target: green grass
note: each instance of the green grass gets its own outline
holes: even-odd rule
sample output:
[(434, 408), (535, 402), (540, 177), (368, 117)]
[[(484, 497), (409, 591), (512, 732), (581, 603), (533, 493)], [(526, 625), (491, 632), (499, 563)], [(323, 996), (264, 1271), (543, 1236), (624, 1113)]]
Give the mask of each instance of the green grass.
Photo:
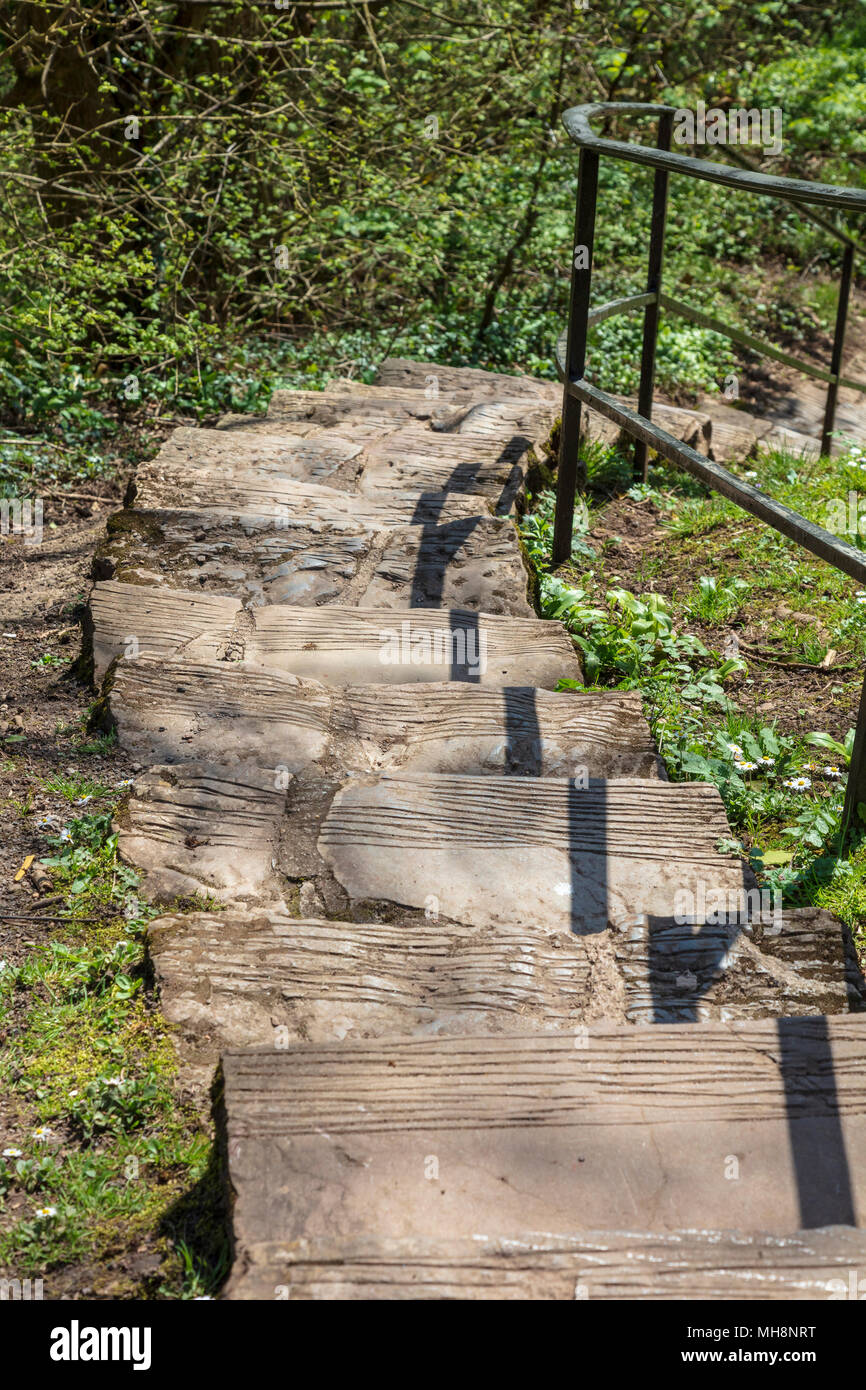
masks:
[(8, 1035), (0, 1077), (20, 1116), (19, 1133), (3, 1147), (21, 1150), (0, 1158), (0, 1201), (13, 1190), (27, 1195), (26, 1211), (13, 1222), (0, 1226), (0, 1267), (40, 1276), (77, 1263), (99, 1265), (111, 1254), (149, 1239), (164, 1256), (163, 1274), (148, 1294), (186, 1298), (214, 1292), (225, 1272), (227, 1258), (212, 1140), (191, 1106), (179, 1100), (176, 1084), (177, 1065), (170, 1032), (150, 997), (144, 947), (145, 925), (157, 913), (137, 896), (137, 875), (119, 861), (110, 809), (70, 820), (67, 839), (55, 836), (56, 855), (47, 860), (56, 887), (71, 903), (65, 923), (49, 944), (33, 949), (16, 969), (7, 963), (0, 973), (0, 1017)]
[[(788, 903), (830, 906), (850, 925), (861, 946), (866, 945), (866, 854), (857, 829), (845, 855), (838, 854), (847, 765), (851, 748), (839, 719), (855, 705), (866, 655), (866, 596), (847, 578), (684, 476), (654, 465), (648, 483), (621, 488), (634, 502), (650, 503), (670, 540), (659, 553), (642, 555), (626, 588), (616, 547), (598, 545), (591, 531), (611, 497), (583, 499), (572, 560), (553, 574), (549, 570), (553, 493), (534, 498), (521, 529), (538, 573), (542, 613), (565, 621), (583, 655), (586, 687), (639, 689), (656, 743), (672, 778), (706, 780), (719, 787), (739, 851), (750, 860), (763, 886), (779, 887)], [(856, 448), (842, 459), (807, 462), (775, 450), (742, 471), (771, 495), (825, 526), (836, 500), (866, 480)], [(819, 665), (832, 647), (836, 657), (811, 727), (802, 708), (785, 702), (769, 715), (757, 707), (772, 693), (775, 670)], [(722, 652), (713, 646), (712, 630), (731, 626), (758, 632), (746, 648)], [(616, 474), (616, 458), (594, 472), (607, 479)], [(766, 654), (766, 665), (755, 659), (753, 650)]]

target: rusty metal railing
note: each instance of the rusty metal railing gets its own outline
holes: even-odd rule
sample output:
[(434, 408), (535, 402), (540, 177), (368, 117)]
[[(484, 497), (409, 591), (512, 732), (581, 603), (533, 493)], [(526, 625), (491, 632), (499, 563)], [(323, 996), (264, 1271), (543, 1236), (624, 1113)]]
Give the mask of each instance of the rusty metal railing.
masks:
[[(586, 471), (580, 457), (579, 442), (582, 405), (589, 406), (619, 425), (635, 442), (635, 471), (645, 479), (650, 447), (776, 530), (866, 586), (866, 554), (753, 487), (651, 422), (659, 314), (666, 309), (723, 335), (757, 353), (774, 358), (828, 384), (820, 452), (830, 452), (839, 385), (866, 393), (866, 383), (842, 377), (841, 370), (855, 249), (861, 249), (859, 241), (813, 210), (814, 206), (866, 213), (866, 191), (786, 178), (675, 153), (670, 150), (675, 107), (641, 103), (599, 103), (571, 108), (564, 113), (563, 124), (580, 153), (568, 327), (557, 344), (557, 363), (564, 385), (561, 435), (552, 559), (556, 566), (571, 556), (575, 492), (586, 485)], [(669, 176), (671, 172), (794, 203), (800, 211), (844, 244), (833, 349), (828, 371), (823, 370), (662, 292), (662, 276)], [(590, 297), (600, 155), (655, 169), (646, 291), (591, 308)], [(585, 380), (588, 329), (605, 319), (638, 308), (645, 309), (637, 412)], [(859, 805), (866, 807), (866, 684), (864, 680), (843, 815), (843, 836), (856, 820)], [(603, 112), (658, 118), (656, 148), (596, 136), (589, 122)]]

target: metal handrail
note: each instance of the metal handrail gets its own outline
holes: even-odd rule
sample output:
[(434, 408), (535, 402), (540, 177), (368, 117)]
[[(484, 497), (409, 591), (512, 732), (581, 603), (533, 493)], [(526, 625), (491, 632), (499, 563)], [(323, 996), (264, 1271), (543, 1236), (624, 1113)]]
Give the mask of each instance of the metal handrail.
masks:
[[(767, 524), (866, 586), (866, 554), (756, 489), (651, 422), (659, 312), (663, 307), (719, 332), (755, 352), (775, 358), (829, 384), (820, 451), (829, 453), (839, 385), (866, 392), (866, 384), (842, 377), (841, 368), (855, 248), (859, 244), (824, 219), (808, 213), (812, 204), (866, 213), (866, 191), (780, 177), (749, 169), (738, 169), (669, 151), (676, 108), (666, 105), (615, 102), (582, 105), (567, 110), (562, 118), (566, 131), (580, 149), (580, 156), (568, 328), (557, 345), (557, 364), (564, 383), (562, 420), (552, 559), (555, 566), (570, 558), (575, 497), (578, 485), (586, 485), (586, 471), (579, 454), (581, 407), (586, 404), (611, 419), (635, 439), (635, 470), (646, 479), (649, 446)], [(661, 287), (669, 173), (673, 173), (792, 202), (840, 240), (845, 246), (830, 371), (824, 371), (663, 293)], [(618, 299), (592, 310), (590, 294), (600, 154), (655, 169), (646, 293)], [(584, 378), (589, 327), (611, 316), (644, 307), (644, 327), (637, 412)], [(861, 805), (866, 806), (866, 685), (864, 681), (850, 766), (843, 822), (843, 838)], [(603, 112), (658, 117), (656, 148), (597, 136), (589, 121)]]

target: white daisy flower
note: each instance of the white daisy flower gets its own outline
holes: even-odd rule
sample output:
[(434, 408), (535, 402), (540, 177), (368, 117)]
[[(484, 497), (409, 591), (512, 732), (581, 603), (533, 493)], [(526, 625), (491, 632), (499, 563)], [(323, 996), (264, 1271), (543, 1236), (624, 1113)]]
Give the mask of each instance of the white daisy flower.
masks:
[(734, 767), (739, 771), (749, 771), (756, 770), (758, 766), (756, 762), (748, 760), (734, 760)]
[(743, 757), (743, 749), (737, 744), (729, 741), (726, 746), (732, 754), (739, 757)]
[(836, 779), (841, 777), (841, 773), (839, 768), (835, 766), (826, 766), (821, 769), (823, 774), (829, 778)]
[(134, 779), (130, 778), (119, 780), (114, 786), (118, 789), (125, 789), (134, 786)]
[(92, 794), (85, 794), (76, 799), (75, 804), (77, 806), (85, 806), (93, 800)]
[(63, 842), (72, 842), (72, 836), (70, 830), (64, 827), (60, 832), (59, 839)]
[(767, 756), (762, 756), (758, 761), (760, 765), (766, 767), (770, 767), (774, 766), (774, 758)]
[(52, 1132), (50, 1128), (45, 1126), (39, 1126), (32, 1133), (32, 1138), (38, 1142), (46, 1142), (50, 1137)]
[(809, 789), (812, 785), (811, 778), (799, 776), (785, 781), (783, 785), (795, 791), (803, 791)]
[(37, 1219), (49, 1219), (55, 1217), (57, 1214), (57, 1209), (53, 1206), (44, 1206), (36, 1209), (35, 1215)]
[(5, 1158), (14, 1158), (21, 1157), (23, 1151), (19, 1148), (12, 1146), (5, 1148), (2, 1152), (2, 1156)]

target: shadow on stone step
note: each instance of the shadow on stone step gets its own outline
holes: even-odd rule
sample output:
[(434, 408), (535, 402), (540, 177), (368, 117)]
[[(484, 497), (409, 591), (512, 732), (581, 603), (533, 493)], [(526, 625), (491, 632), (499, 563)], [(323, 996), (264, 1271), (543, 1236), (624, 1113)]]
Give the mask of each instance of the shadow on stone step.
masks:
[[(790, 1160), (797, 1189), (802, 1229), (857, 1224), (848, 1160), (842, 1127), (837, 1079), (826, 1014), (866, 1008), (866, 987), (847, 928), (822, 911), (794, 910), (788, 916), (765, 914), (745, 923), (683, 925), (659, 919), (647, 919), (646, 992), (650, 996), (654, 1023), (695, 1022), (706, 1016), (703, 1001), (716, 983), (724, 983), (724, 1000), (741, 1018), (753, 995), (757, 1014), (767, 1014), (760, 973), (754, 957), (760, 948), (769, 989), (778, 991), (778, 1008), (791, 1014), (777, 1019), (778, 1064), (784, 1089), (790, 1144)], [(640, 939), (633, 928), (631, 944)]]
[[(448, 567), (479, 523), (481, 517), (462, 518), (440, 525), (439, 516), (450, 493), (470, 494), (482, 466), (480, 462), (476, 464), (459, 464), (452, 472), (439, 493), (420, 493), (412, 521), (421, 531), (417, 562), (412, 581), (410, 607), (435, 607), (441, 605)], [(498, 515), (508, 515), (523, 485), (523, 474), (515, 460), (507, 482), (492, 509)], [(503, 448), (496, 462), (506, 464), (523, 454), (531, 445), (531, 441), (516, 435)], [(466, 675), (452, 675), (451, 679), (466, 679)], [(479, 509), (483, 509), (485, 504), (479, 500)]]
[[(800, 1224), (804, 1229), (835, 1225), (856, 1226), (857, 1220), (842, 1124), (832, 1048), (826, 1017), (808, 1019), (780, 1018), (777, 1022), (780, 1057), (779, 1063), (785, 1092), (791, 1155), (800, 1206)], [(815, 1100), (820, 1096), (823, 1115), (815, 1116)]]

